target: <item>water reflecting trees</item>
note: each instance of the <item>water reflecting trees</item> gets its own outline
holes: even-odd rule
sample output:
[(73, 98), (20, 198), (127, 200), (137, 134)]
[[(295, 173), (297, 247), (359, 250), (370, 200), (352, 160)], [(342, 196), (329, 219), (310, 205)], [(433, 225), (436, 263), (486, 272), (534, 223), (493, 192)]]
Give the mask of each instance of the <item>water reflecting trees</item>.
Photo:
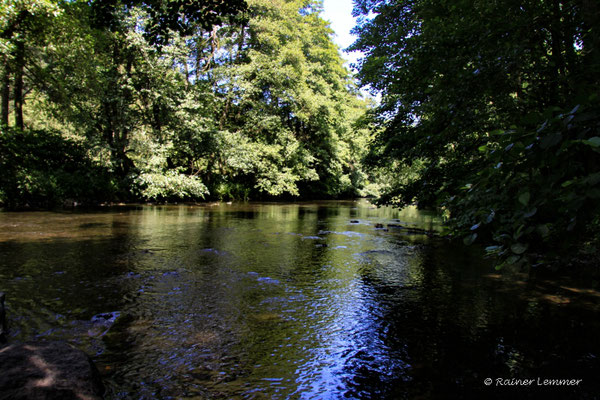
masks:
[[(599, 297), (593, 289), (580, 292), (587, 302), (576, 301), (575, 283), (548, 283), (546, 288), (487, 274), (494, 268), (471, 251), (418, 234), (374, 228), (376, 223), (397, 220), (420, 222), (415, 211), (405, 214), (389, 208), (374, 209), (366, 202), (308, 202), (289, 204), (233, 204), (124, 208), (98, 213), (4, 213), (0, 222), (0, 278), (7, 283), (10, 341), (36, 335), (46, 338), (65, 338), (94, 354), (112, 398), (124, 398), (132, 394), (158, 397), (213, 396), (249, 396), (259, 391), (275, 398), (322, 396), (388, 398), (488, 396), (481, 379), (490, 376), (515, 377), (572, 373), (595, 382), (590, 376), (598, 371), (595, 309)], [(89, 326), (92, 315), (118, 310), (125, 318), (102, 337)], [(575, 394), (593, 393), (591, 383)], [(431, 217), (423, 214), (420, 223), (428, 223)]]

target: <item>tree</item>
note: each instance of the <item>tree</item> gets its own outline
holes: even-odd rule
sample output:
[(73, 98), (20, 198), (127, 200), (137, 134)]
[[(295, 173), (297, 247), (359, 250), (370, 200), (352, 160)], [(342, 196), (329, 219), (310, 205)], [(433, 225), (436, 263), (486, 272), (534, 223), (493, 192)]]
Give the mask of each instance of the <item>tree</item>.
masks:
[[(354, 11), (361, 19), (356, 31), (360, 37), (352, 47), (365, 53), (358, 76), (362, 83), (383, 94), (376, 121), (380, 129), (371, 158), (375, 165), (391, 165), (397, 180), (383, 197), (383, 202), (400, 206), (416, 202), (422, 207), (438, 207), (450, 217), (457, 234), (463, 234), (468, 244), (478, 238), (497, 241), (497, 245), (489, 249), (512, 263), (528, 261), (525, 254), (527, 247), (532, 253), (547, 254), (562, 230), (576, 229), (578, 240), (584, 242), (594, 235), (588, 226), (572, 221), (597, 220), (598, 210), (589, 194), (597, 188), (590, 177), (597, 173), (597, 152), (593, 146), (597, 132), (599, 67), (597, 45), (598, 31), (592, 24), (598, 22), (598, 6), (587, 1), (501, 1), (493, 2), (409, 0), (358, 0)], [(573, 191), (568, 183), (573, 179), (589, 179), (583, 202), (571, 202), (583, 188)], [(554, 202), (558, 190), (560, 200)]]
[(9, 124), (11, 80), (13, 92), (15, 126), (21, 131), (24, 127), (23, 113), (25, 78), (25, 68), (31, 47), (43, 40), (44, 31), (50, 20), (58, 15), (60, 11), (55, 1), (49, 0), (29, 0), (23, 1), (3, 0), (0, 4), (0, 55), (3, 61), (2, 73), (1, 116), (0, 123), (6, 126)]
[[(358, 125), (368, 105), (361, 99), (331, 37), (332, 31), (320, 17), (321, 1), (251, 0), (248, 9), (242, 1), (165, 1), (111, 0), (56, 2), (57, 13), (48, 13), (42, 29), (35, 31), (33, 22), (28, 23), (24, 62), (20, 62), (16, 36), (7, 36), (4, 54), (10, 61), (2, 71), (11, 89), (17, 88), (16, 67), (22, 65), (29, 94), (24, 121), (27, 128), (35, 131), (32, 141), (41, 140), (42, 132), (60, 132), (65, 140), (82, 144), (92, 164), (111, 174), (114, 200), (150, 199), (198, 199), (210, 195), (216, 198), (246, 198), (304, 196), (332, 197), (357, 195), (368, 182), (361, 163), (369, 131)], [(18, 11), (5, 18), (17, 27)], [(42, 21), (41, 15), (31, 12), (28, 21)], [(27, 177), (46, 175), (30, 172)]]
[(120, 22), (116, 15), (126, 9), (139, 8), (148, 13), (149, 17), (144, 27), (146, 37), (151, 44), (163, 45), (167, 44), (175, 33), (185, 36), (197, 33), (197, 28), (200, 27), (206, 31), (210, 31), (216, 26), (220, 25), (246, 10), (246, 4), (244, 0), (230, 0), (226, 1), (216, 0), (189, 1), (184, 0), (97, 0), (92, 2), (92, 9), (96, 26), (118, 29)]
[(152, 140), (164, 141), (180, 101), (185, 97), (184, 82), (177, 69), (179, 46), (172, 43), (193, 27), (208, 27), (226, 17), (228, 12), (243, 9), (244, 2), (219, 3), (215, 2), (188, 3), (182, 2), (110, 2), (76, 2), (64, 4), (64, 16), (53, 27), (53, 46), (43, 54), (39, 69), (40, 83), (37, 90), (46, 95), (55, 116), (84, 134), (89, 145), (96, 148), (96, 156), (108, 153), (113, 170), (123, 181), (124, 187), (130, 187), (139, 173), (149, 173), (146, 162), (135, 166), (134, 158), (140, 160), (131, 143), (150, 129)]
[(347, 70), (331, 38), (332, 32), (325, 21), (318, 17), (323, 5), (318, 1), (273, 1), (255, 0), (249, 2), (248, 21), (221, 29), (221, 52), (214, 60), (215, 65), (212, 75), (216, 98), (220, 101), (219, 124), (221, 151), (215, 155), (216, 173), (226, 182), (252, 188), (253, 193), (274, 196), (285, 194), (294, 196), (303, 195), (337, 196), (344, 194), (355, 194), (361, 184), (352, 173), (354, 167), (359, 168), (357, 148), (352, 146), (355, 132), (352, 124), (366, 111), (366, 104), (358, 100)]

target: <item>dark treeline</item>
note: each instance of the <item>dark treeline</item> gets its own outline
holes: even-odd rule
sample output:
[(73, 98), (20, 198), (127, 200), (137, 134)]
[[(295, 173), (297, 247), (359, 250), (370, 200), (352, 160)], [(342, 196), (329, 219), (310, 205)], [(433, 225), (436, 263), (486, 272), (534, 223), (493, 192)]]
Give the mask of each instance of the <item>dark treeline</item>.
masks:
[(366, 53), (359, 72), (360, 81), (382, 93), (382, 103), (373, 115), (379, 131), (370, 158), (393, 179), (381, 201), (401, 206), (417, 201), (420, 207), (435, 207), (448, 218), (450, 229), (468, 243), (488, 244), (488, 252), (499, 255), (508, 264), (518, 265), (546, 263), (559, 256), (584, 255), (595, 257), (599, 243), (600, 217), (600, 2), (593, 0), (485, 0), (356, 0), (355, 14), (360, 18), (355, 31), (360, 37), (353, 47)]
[(106, 201), (238, 199), (321, 197), (333, 198), (366, 195), (371, 189), (361, 161), (367, 149), (368, 129), (358, 126), (368, 106), (361, 98), (333, 40), (331, 28), (320, 17), (321, 1), (231, 1), (113, 0), (107, 1), (11, 0), (2, 2), (1, 26), (2, 130), (0, 137), (0, 200), (6, 207), (47, 207), (73, 201), (93, 204)]
[(355, 0), (358, 41), (351, 47), (365, 54), (358, 66), (358, 82), (381, 95), (381, 103), (374, 108), (362, 99), (332, 40), (329, 25), (320, 18), (321, 0), (178, 1), (156, 0), (65, 1), (51, 0), (2, 0), (1, 20), (2, 132), (0, 136), (0, 199), (6, 207), (49, 206), (70, 200), (94, 203), (102, 201), (298, 198), (335, 198), (381, 194), (380, 203), (401, 206), (412, 204), (439, 210), (448, 220), (449, 233), (471, 243), (484, 244), (507, 265), (545, 264), (562, 256), (592, 257), (598, 254), (600, 223), (600, 84), (600, 3), (593, 0), (480, 1), (398, 0)]

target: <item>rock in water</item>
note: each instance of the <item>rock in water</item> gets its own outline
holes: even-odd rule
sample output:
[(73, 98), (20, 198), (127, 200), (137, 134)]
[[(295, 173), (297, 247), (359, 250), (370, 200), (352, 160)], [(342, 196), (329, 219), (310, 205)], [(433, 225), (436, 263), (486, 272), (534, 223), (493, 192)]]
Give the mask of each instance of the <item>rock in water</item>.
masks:
[(98, 371), (88, 356), (83, 352), (64, 342), (31, 342), (22, 344), (15, 344), (0, 348), (0, 400), (97, 400), (103, 398), (104, 388)]
[(121, 322), (123, 322), (124, 317), (121, 317), (121, 313), (117, 311), (113, 312), (98, 314), (91, 318), (92, 326), (87, 333), (91, 336), (104, 336), (115, 323), (117, 321), (121, 318)]

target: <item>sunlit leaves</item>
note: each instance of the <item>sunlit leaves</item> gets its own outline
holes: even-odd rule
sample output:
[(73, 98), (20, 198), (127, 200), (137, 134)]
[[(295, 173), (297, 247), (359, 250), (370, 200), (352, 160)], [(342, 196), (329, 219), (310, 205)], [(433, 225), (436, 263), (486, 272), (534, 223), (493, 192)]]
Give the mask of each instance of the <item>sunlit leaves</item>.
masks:
[[(252, 151), (243, 153), (246, 157), (244, 173), (237, 172), (238, 162), (233, 163), (228, 160), (242, 160), (241, 153), (233, 148), (230, 153), (239, 155), (235, 157), (226, 156), (227, 152), (223, 152), (224, 167), (231, 167), (230, 173), (246, 180), (258, 193), (273, 196), (288, 195), (301, 196), (301, 189), (319, 192), (321, 196), (334, 196), (359, 190), (364, 181), (352, 180), (349, 172), (360, 167), (367, 130), (353, 128), (354, 123), (366, 111), (366, 104), (357, 99), (346, 69), (330, 36), (331, 30), (316, 12), (320, 7), (306, 8), (307, 1), (276, 1), (254, 0), (249, 2), (249, 21), (243, 31), (245, 36), (240, 39), (235, 29), (225, 30), (221, 41), (224, 51), (221, 55), (222, 63), (214, 69), (215, 79), (219, 82), (223, 98), (224, 127), (239, 138), (238, 145), (241, 149), (252, 147)], [(244, 39), (248, 45), (241, 52), (237, 44)]]
[(153, 200), (167, 198), (175, 198), (184, 199), (188, 198), (203, 199), (208, 193), (207, 188), (197, 177), (179, 173), (174, 170), (170, 170), (163, 173), (146, 173), (140, 174), (137, 178), (137, 184), (141, 189), (141, 194), (145, 200)]
[[(53, 2), (49, 0), (3, 1), (0, 22), (4, 59), (10, 61), (13, 49), (11, 40), (22, 37), (24, 29), (8, 31), (20, 22), (19, 15), (46, 16), (41, 29), (27, 41), (26, 90), (32, 100), (26, 104), (27, 125), (43, 128), (55, 127), (84, 144), (88, 157), (101, 164), (114, 175), (120, 200), (202, 199), (208, 196), (252, 198), (308, 195), (326, 197), (358, 195), (369, 182), (361, 164), (371, 135), (363, 118), (368, 104), (360, 99), (349, 72), (344, 66), (328, 24), (318, 16), (323, 4), (319, 1), (250, 0), (246, 9), (244, 1), (147, 1), (125, 0)], [(1, 72), (12, 74), (8, 67)]]

